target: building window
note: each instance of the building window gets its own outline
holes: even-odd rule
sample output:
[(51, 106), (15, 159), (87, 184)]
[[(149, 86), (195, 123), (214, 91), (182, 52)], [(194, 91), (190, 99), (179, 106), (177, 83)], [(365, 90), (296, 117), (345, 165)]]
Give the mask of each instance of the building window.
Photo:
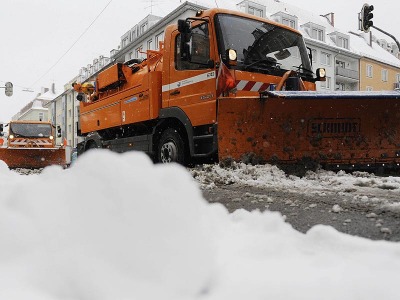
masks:
[(345, 62), (337, 60), (336, 63), (338, 67), (345, 68), (346, 64)]
[(312, 61), (313, 62), (317, 62), (317, 50), (315, 49), (311, 49)]
[(147, 50), (152, 50), (153, 46), (152, 45), (152, 40), (148, 40), (147, 43)]
[(155, 46), (156, 50), (159, 50), (159, 42), (163, 41), (163, 39), (164, 33), (162, 32), (158, 34), (155, 37)]
[(336, 90), (343, 91), (345, 91), (345, 84), (343, 83), (336, 83)]
[(72, 125), (68, 125), (68, 133), (71, 133), (72, 131)]
[(40, 121), (44, 121), (44, 113), (43, 112), (39, 112), (38, 116)]
[(122, 48), (126, 47), (128, 43), (129, 39), (130, 38), (126, 37), (122, 40), (121, 44)]
[(396, 82), (400, 82), (400, 73), (397, 73), (396, 76), (395, 80)]
[(321, 52), (321, 64), (329, 66), (331, 65), (331, 55), (325, 52)]
[(319, 41), (324, 41), (324, 30), (315, 28), (312, 29), (312, 33), (311, 37), (314, 39), (321, 40)]
[(140, 47), (138, 47), (135, 51), (135, 58), (137, 58), (141, 57), (142, 47), (141, 45)]
[(140, 26), (140, 34), (143, 34), (148, 28), (148, 23), (147, 22), (143, 24)]
[(373, 66), (369, 64), (367, 64), (366, 67), (366, 76), (370, 78), (374, 77), (373, 76)]
[(386, 69), (382, 69), (381, 75), (382, 81), (387, 82), (388, 80), (388, 70)]
[(332, 88), (331, 87), (331, 77), (326, 77), (326, 81), (322, 81), (321, 84), (321, 88), (328, 89)]
[(340, 47), (347, 49), (349, 49), (349, 40), (346, 38), (338, 36), (337, 39), (337, 46)]
[(282, 24), (283, 24), (290, 27), (294, 29), (296, 29), (296, 24), (295, 20), (290, 19), (286, 18), (283, 18), (282, 16)]
[(249, 6), (248, 9), (248, 13), (259, 17), (263, 17), (263, 10), (255, 7)]
[(68, 117), (71, 118), (72, 116), (72, 111), (70, 108), (68, 111)]

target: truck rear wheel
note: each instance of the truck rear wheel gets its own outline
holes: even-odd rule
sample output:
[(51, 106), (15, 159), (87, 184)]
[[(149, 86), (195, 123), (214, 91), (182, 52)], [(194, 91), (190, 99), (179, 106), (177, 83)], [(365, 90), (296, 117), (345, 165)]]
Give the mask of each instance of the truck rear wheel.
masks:
[(159, 142), (158, 147), (157, 158), (159, 163), (165, 163), (176, 162), (183, 165), (186, 163), (185, 145), (183, 140), (179, 133), (173, 128), (169, 128), (164, 131), (161, 136)]

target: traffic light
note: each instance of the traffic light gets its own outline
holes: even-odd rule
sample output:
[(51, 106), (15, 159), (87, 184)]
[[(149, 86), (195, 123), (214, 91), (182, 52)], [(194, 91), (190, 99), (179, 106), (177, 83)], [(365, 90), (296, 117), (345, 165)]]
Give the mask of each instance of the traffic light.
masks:
[(372, 12), (374, 9), (373, 5), (364, 4), (361, 11), (361, 30), (363, 30), (365, 32), (369, 32), (370, 27), (373, 26), (373, 20), (372, 22), (373, 14)]
[(13, 94), (13, 84), (10, 82), (6, 82), (5, 85), (5, 92), (6, 96), (12, 96)]

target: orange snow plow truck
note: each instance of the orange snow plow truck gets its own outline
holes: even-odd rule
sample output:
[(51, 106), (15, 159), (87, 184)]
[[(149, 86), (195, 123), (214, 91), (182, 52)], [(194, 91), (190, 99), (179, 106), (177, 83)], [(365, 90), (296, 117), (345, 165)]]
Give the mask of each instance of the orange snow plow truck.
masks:
[(71, 150), (69, 146), (64, 145), (56, 145), (56, 138), (61, 136), (61, 129), (52, 125), (50, 122), (36, 121), (11, 121), (8, 125), (8, 136), (5, 138), (1, 125), (0, 150), (0, 160), (2, 160), (7, 164), (9, 168), (33, 168), (31, 169), (42, 168), (52, 165), (60, 165), (64, 167), (70, 165)]
[(325, 81), (325, 69), (318, 69), (313, 73), (311, 63), (311, 52), (305, 45), (302, 35), (294, 29), (259, 17), (222, 9), (212, 9), (198, 12), (195, 16), (168, 26), (165, 31), (164, 42), (160, 43), (158, 51), (148, 50), (146, 59), (133, 59), (124, 63), (116, 63), (98, 74), (93, 81), (73, 84), (80, 101), (80, 130), (85, 139), (78, 147), (78, 154), (93, 148), (107, 148), (117, 152), (132, 150), (145, 151), (158, 162), (174, 161), (183, 164), (202, 158), (220, 160), (232, 159), (255, 163), (272, 163), (280, 165), (320, 165), (327, 168), (398, 168), (400, 161), (400, 93), (395, 91), (379, 92), (332, 92), (324, 93), (315, 91), (316, 81)]

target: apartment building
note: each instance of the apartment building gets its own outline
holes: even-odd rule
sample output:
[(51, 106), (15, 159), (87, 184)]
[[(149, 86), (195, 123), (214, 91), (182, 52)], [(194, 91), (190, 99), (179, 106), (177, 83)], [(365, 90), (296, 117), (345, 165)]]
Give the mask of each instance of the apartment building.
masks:
[(76, 145), (82, 140), (78, 135), (79, 128), (78, 127), (79, 102), (76, 98), (77, 94), (72, 88), (72, 83), (78, 81), (79, 75), (69, 82), (64, 85), (64, 92), (62, 93), (46, 104), (46, 108), (48, 109), (48, 118), (52, 123), (61, 127), (62, 140), (66, 139), (69, 146), (76, 148)]

